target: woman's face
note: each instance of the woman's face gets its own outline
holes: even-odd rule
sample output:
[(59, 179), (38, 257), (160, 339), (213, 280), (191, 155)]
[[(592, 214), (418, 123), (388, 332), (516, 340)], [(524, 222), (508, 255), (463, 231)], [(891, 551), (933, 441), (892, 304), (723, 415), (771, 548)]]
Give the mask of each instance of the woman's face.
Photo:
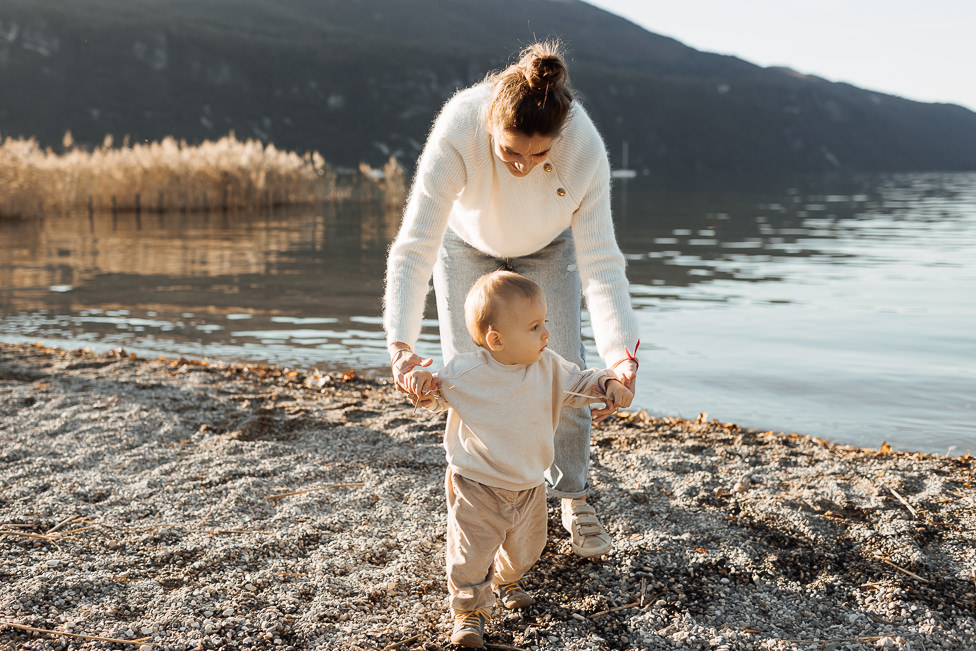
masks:
[(506, 166), (510, 173), (517, 177), (523, 177), (529, 174), (536, 165), (547, 159), (555, 137), (537, 134), (530, 136), (516, 130), (497, 128), (493, 132), (493, 147), (494, 153)]

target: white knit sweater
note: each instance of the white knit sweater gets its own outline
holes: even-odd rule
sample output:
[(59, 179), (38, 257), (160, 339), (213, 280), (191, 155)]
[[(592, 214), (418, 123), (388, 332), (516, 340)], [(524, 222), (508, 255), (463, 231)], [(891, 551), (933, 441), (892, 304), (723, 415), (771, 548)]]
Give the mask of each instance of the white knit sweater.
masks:
[(419, 162), (401, 226), (389, 252), (384, 303), (384, 325), (389, 343), (401, 341), (413, 346), (419, 335), (429, 280), (445, 231), (449, 227), (472, 247), (497, 258), (523, 257), (544, 248), (562, 231), (572, 226), (578, 266), (599, 354), (608, 366), (628, 356), (624, 347), (633, 349), (639, 335), (630, 301), (624, 261), (616, 242), (610, 208), (610, 169), (603, 141), (585, 110), (575, 101), (566, 124), (554, 142), (546, 163), (538, 165), (525, 177), (515, 177), (493, 153), (491, 137), (483, 119), (491, 96), (491, 84), (481, 83), (458, 93), (445, 104), (434, 124)]

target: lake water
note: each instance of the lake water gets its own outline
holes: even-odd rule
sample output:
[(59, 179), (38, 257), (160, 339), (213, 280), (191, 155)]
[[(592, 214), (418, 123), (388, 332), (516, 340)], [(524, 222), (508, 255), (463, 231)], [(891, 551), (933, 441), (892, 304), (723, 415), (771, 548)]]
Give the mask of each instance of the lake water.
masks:
[[(699, 413), (747, 427), (808, 434), (873, 449), (886, 441), (896, 449), (958, 454), (976, 449), (976, 174), (962, 173), (721, 184), (655, 185), (641, 179), (616, 181), (614, 200), (618, 239), (628, 259), (633, 301), (642, 326), (641, 371), (635, 404), (653, 414), (695, 418)], [(383, 374), (387, 362), (379, 313), (385, 250), (396, 231), (399, 217), (372, 206), (350, 204), (251, 214), (86, 215), (28, 220), (0, 219), (0, 340), (103, 350), (121, 347), (145, 357), (183, 355), (334, 371), (356, 369), (365, 374)], [(427, 320), (419, 349), (438, 358), (436, 322)]]

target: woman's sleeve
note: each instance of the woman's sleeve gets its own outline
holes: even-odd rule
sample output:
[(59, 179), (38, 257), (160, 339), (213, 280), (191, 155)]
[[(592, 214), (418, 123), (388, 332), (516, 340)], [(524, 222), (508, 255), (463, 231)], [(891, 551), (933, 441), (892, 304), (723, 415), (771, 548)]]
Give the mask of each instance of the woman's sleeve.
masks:
[(404, 212), (401, 227), (388, 252), (385, 286), (383, 323), (388, 343), (399, 341), (414, 347), (420, 332), (425, 302), (433, 266), (447, 226), (452, 204), (465, 185), (466, 173), (463, 157), (454, 143), (454, 135), (465, 131), (466, 125), (452, 102), (448, 103), (435, 122), (418, 163), (413, 183)]
[(584, 146), (585, 155), (593, 157), (594, 164), (587, 188), (573, 219), (573, 231), (579, 271), (599, 355), (608, 367), (628, 356), (626, 350), (633, 350), (638, 338), (638, 327), (631, 303), (624, 259), (616, 240), (611, 213), (609, 160), (602, 140), (591, 121), (583, 133), (589, 140)]

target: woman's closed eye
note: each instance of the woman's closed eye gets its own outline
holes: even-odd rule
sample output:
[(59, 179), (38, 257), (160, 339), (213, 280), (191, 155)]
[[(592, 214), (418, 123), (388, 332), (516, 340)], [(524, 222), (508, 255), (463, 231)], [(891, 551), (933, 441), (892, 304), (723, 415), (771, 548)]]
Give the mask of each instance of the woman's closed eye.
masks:
[[(505, 155), (513, 157), (519, 157), (523, 156), (523, 155), (507, 147), (503, 147), (502, 150)], [(546, 150), (535, 154), (531, 154), (532, 158), (540, 159), (544, 158), (549, 155), (550, 150)]]

